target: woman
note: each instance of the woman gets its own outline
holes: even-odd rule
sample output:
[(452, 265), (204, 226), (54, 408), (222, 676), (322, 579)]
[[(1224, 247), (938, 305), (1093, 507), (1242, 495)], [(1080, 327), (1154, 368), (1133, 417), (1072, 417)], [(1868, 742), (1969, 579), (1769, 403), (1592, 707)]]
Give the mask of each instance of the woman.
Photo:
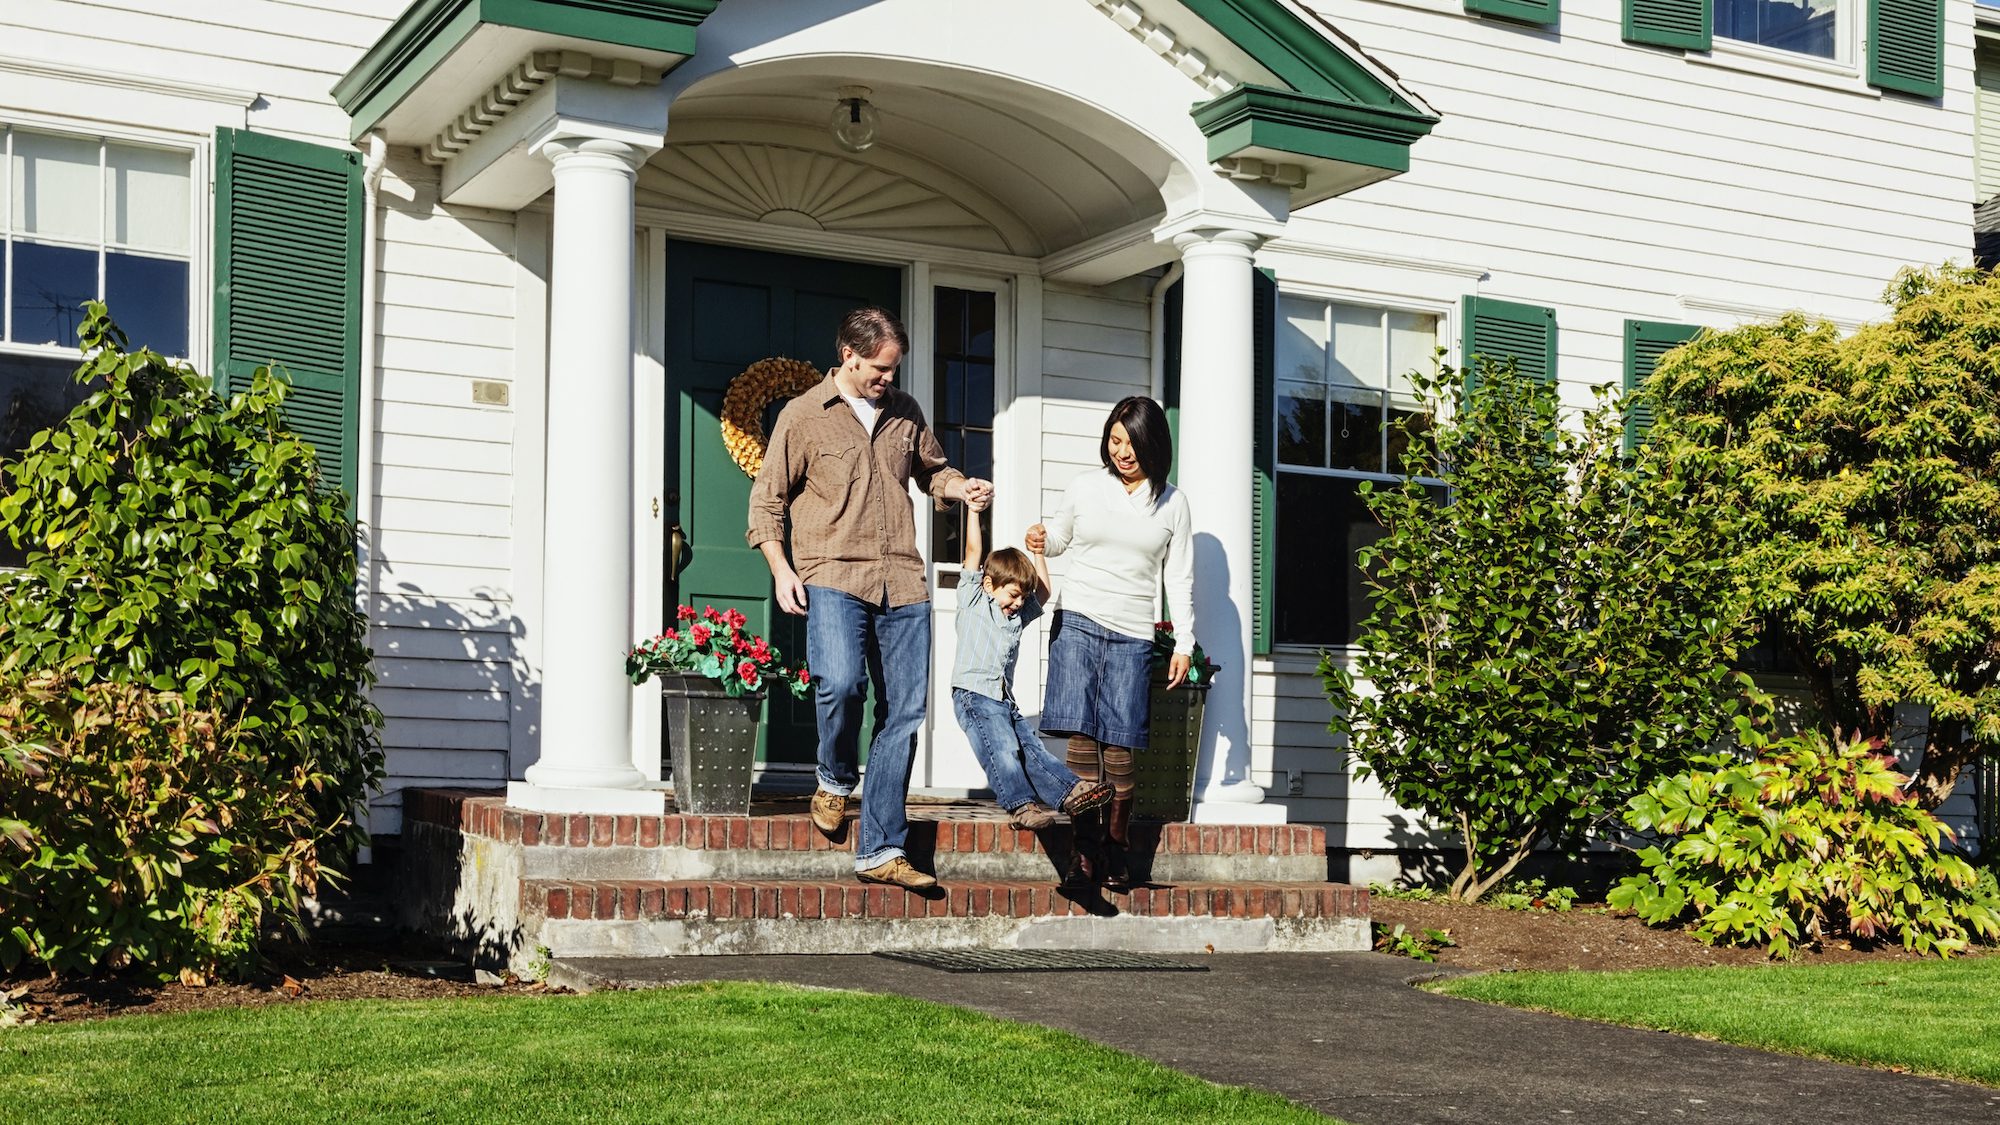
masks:
[(1040, 723), (1042, 733), (1068, 736), (1067, 765), (1084, 780), (1109, 782), (1115, 792), (1107, 814), (1085, 813), (1074, 820), (1076, 841), (1066, 882), (1124, 882), (1128, 879), (1126, 859), (1134, 789), (1133, 755), (1148, 743), (1151, 654), (1158, 592), (1164, 584), (1169, 615), (1176, 624), (1176, 648), (1169, 665), (1169, 686), (1178, 686), (1188, 674), (1194, 638), (1191, 518), (1185, 496), (1166, 481), (1173, 459), (1172, 438), (1162, 408), (1150, 398), (1134, 395), (1117, 403), (1106, 420), (1100, 446), (1101, 470), (1086, 471), (1071, 482), (1054, 517), (1026, 532), (1026, 546), (1051, 556), (1071, 555), (1051, 627), (1049, 679)]

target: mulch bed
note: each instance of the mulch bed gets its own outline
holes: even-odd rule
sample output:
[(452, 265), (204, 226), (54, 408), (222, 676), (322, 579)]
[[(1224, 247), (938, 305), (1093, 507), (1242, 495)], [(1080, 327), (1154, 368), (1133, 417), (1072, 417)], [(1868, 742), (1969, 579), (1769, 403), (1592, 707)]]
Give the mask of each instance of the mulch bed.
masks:
[[(1769, 960), (1760, 948), (1712, 947), (1701, 943), (1684, 930), (1652, 928), (1632, 916), (1612, 915), (1600, 907), (1577, 905), (1567, 912), (1544, 910), (1507, 910), (1489, 906), (1393, 899), (1377, 895), (1370, 901), (1374, 922), (1392, 927), (1400, 922), (1408, 932), (1420, 933), (1425, 929), (1446, 930), (1457, 944), (1435, 952), (1439, 968), (1494, 971), (1521, 970), (1616, 970), (1762, 964)], [(1791, 960), (1795, 964), (1918, 959), (1899, 945), (1863, 947), (1835, 940), (1818, 949), (1805, 949)]]

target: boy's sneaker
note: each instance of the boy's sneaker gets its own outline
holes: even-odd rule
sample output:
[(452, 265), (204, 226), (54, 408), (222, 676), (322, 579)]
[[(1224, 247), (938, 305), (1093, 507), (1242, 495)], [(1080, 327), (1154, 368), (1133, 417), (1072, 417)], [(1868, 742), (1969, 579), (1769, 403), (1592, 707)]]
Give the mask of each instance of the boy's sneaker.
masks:
[(1010, 823), (1013, 828), (1039, 831), (1051, 827), (1055, 822), (1055, 813), (1041, 803), (1032, 801), (1010, 811)]
[(1113, 786), (1107, 782), (1099, 781), (1079, 780), (1062, 802), (1061, 811), (1072, 818), (1078, 815), (1107, 805), (1114, 796)]
[(903, 856), (897, 856), (875, 867), (857, 871), (857, 877), (864, 882), (897, 885), (906, 889), (919, 890), (935, 887), (938, 883), (935, 878), (916, 869)]
[(842, 829), (849, 797), (820, 789), (815, 791), (810, 803), (810, 818), (815, 827), (830, 838)]

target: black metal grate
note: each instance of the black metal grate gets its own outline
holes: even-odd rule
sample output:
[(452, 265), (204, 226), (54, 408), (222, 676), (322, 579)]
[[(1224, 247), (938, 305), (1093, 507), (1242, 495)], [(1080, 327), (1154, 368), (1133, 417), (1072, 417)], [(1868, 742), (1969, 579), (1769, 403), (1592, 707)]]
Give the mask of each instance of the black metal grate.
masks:
[(1138, 953), (1110, 950), (958, 949), (948, 950), (884, 951), (877, 956), (955, 973), (998, 972), (1079, 972), (1102, 971), (1137, 972), (1207, 972), (1207, 966)]

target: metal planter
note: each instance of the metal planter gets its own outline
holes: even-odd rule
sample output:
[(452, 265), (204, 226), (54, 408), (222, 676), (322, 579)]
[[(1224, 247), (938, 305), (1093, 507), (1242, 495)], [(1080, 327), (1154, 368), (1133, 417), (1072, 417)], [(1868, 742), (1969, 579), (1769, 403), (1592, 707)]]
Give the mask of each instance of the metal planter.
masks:
[(660, 677), (670, 754), (675, 805), (681, 813), (748, 815), (763, 692), (731, 697), (713, 680), (694, 674), (664, 674)]
[(1135, 785), (1134, 817), (1141, 819), (1164, 821), (1187, 821), (1191, 813), (1207, 683), (1167, 689), (1163, 679), (1155, 680), (1151, 686), (1149, 748), (1134, 755)]

